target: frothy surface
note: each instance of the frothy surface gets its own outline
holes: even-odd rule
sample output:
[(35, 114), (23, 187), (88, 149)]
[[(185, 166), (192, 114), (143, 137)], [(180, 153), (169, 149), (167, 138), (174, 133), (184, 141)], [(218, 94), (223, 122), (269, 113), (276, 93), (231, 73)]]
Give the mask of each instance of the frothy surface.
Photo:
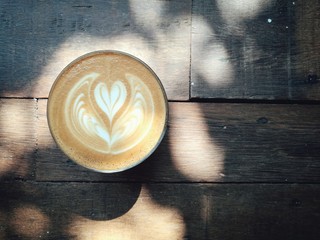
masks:
[(51, 90), (48, 103), (48, 120), (51, 133), (62, 150), (73, 160), (86, 167), (100, 171), (109, 172), (118, 171), (137, 164), (146, 158), (154, 149), (161, 139), (166, 125), (167, 107), (166, 97), (160, 82), (152, 71), (145, 65), (135, 58), (119, 52), (102, 51), (86, 55), (76, 60), (65, 68), (56, 81)]
[[(79, 141), (96, 151), (104, 153), (117, 154), (124, 152), (131, 149), (141, 141), (149, 131), (154, 117), (154, 104), (151, 91), (138, 77), (130, 74), (125, 74), (125, 80), (117, 80), (108, 87), (107, 82), (100, 78), (100, 74), (93, 72), (86, 75), (80, 79), (67, 95), (64, 111), (64, 115), (67, 126)], [(128, 84), (129, 90), (125, 89)]]

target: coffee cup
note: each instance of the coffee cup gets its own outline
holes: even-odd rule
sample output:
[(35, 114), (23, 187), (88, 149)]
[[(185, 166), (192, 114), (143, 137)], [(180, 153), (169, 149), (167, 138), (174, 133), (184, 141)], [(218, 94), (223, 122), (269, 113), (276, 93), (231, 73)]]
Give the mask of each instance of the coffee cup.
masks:
[(95, 171), (107, 173), (118, 172), (129, 169), (141, 163), (153, 153), (160, 143), (166, 131), (168, 118), (168, 103), (165, 91), (158, 77), (144, 62), (129, 54), (117, 51), (96, 51), (81, 56), (64, 68), (55, 81), (50, 90), (47, 107), (47, 116), (50, 132), (60, 149), (72, 160), (82, 166)]

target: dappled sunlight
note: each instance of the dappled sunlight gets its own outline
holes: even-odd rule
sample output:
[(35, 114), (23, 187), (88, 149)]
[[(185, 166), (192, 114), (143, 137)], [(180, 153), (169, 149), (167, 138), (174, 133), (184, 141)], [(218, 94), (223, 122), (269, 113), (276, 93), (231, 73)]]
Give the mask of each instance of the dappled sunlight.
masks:
[(220, 40), (218, 40), (213, 29), (209, 25), (205, 19), (199, 16), (194, 16), (193, 21), (193, 29), (196, 33), (192, 35), (193, 39), (192, 55), (193, 57), (193, 66), (192, 68), (193, 74), (197, 74), (201, 76), (207, 83), (212, 89), (219, 87), (226, 87), (231, 84), (234, 77), (234, 70), (231, 62), (231, 58), (224, 45)]
[(216, 1), (222, 17), (224, 21), (228, 24), (232, 26), (241, 24), (243, 20), (247, 19), (251, 19), (255, 17), (256, 16), (267, 7), (271, 5), (274, 1), (275, 0), (249, 0), (251, 1), (243, 0), (219, 0), (217, 1)]
[[(0, 142), (0, 239), (144, 240), (237, 239), (291, 239), (300, 236), (310, 239), (318, 237), (319, 209), (319, 156), (317, 134), (319, 130), (320, 45), (317, 40), (320, 34), (319, 0), (299, 1), (251, 0), (153, 0), (89, 1), (17, 1), (4, 0), (0, 5), (2, 36), (1, 58)], [(123, 51), (144, 61), (159, 77), (169, 101), (169, 109), (165, 135), (159, 146), (146, 161), (128, 171), (112, 174), (103, 174), (80, 166), (58, 147), (61, 140), (72, 141), (74, 135), (66, 133), (64, 139), (55, 141), (50, 133), (46, 112), (50, 88), (63, 69), (79, 57), (91, 51)], [(78, 96), (75, 104), (71, 103), (62, 108), (66, 115), (77, 115), (80, 120), (75, 130), (81, 139), (85, 134), (88, 141), (78, 141), (75, 147), (69, 147), (69, 152), (77, 153), (81, 144), (101, 145), (100, 152), (112, 152), (116, 162), (116, 151), (105, 149), (119, 144), (124, 131), (134, 131), (128, 124), (120, 130), (120, 120), (128, 111), (124, 105), (133, 103), (138, 109), (133, 115), (131, 125), (137, 125), (133, 118), (142, 115), (144, 109), (158, 109), (142, 93), (149, 85), (129, 76), (137, 70), (129, 67), (128, 75), (114, 73), (124, 65), (112, 58), (110, 68), (99, 64), (92, 69), (87, 66), (78, 66), (72, 77), (84, 80), (72, 88), (72, 81), (66, 82)], [(106, 68), (102, 85), (90, 80), (98, 68)], [(132, 84), (125, 86), (118, 81), (123, 76), (129, 78)], [(89, 162), (92, 157), (88, 151), (83, 151), (82, 161)], [(109, 162), (110, 158), (102, 153), (100, 163)], [(94, 117), (102, 110), (107, 114), (107, 118)], [(88, 96), (96, 97), (92, 104), (84, 99)], [(129, 150), (126, 159), (133, 158), (137, 155)], [(119, 77), (108, 82), (110, 75)], [(308, 84), (308, 77), (317, 78)], [(66, 127), (74, 126), (71, 119)], [(137, 136), (135, 146), (140, 147)], [(75, 105), (69, 112), (68, 105)]]
[(33, 239), (40, 238), (49, 233), (50, 224), (50, 220), (47, 215), (44, 214), (40, 209), (35, 206), (31, 205), (24, 205), (13, 210), (13, 211), (9, 220), (10, 226), (15, 233), (25, 238), (26, 237)]
[[(158, 35), (156, 41), (155, 39), (156, 48), (140, 35), (132, 33), (127, 33), (107, 38), (99, 37), (83, 34), (74, 35), (61, 44), (55, 53), (44, 68), (34, 84), (33, 90), (34, 94), (43, 94), (46, 96), (49, 92), (51, 86), (58, 74), (71, 62), (82, 55), (93, 51), (104, 50), (116, 50), (128, 53), (142, 60), (152, 68), (166, 86), (175, 85), (174, 81), (168, 81), (168, 79), (176, 79), (187, 78), (188, 72), (177, 71), (177, 69), (182, 69), (188, 66), (189, 53), (184, 49), (184, 45), (180, 42), (189, 39), (189, 33), (174, 27), (173, 29), (166, 34), (170, 34), (173, 37), (162, 34)], [(167, 39), (171, 39), (174, 38), (174, 41), (167, 42)], [(173, 53), (176, 57), (170, 57)], [(172, 59), (171, 61), (167, 61), (168, 58)], [(174, 87), (169, 87), (169, 89), (174, 89)], [(184, 89), (187, 85), (183, 87)]]
[[(62, 70), (70, 63), (77, 58), (85, 54), (93, 51), (106, 50), (117, 50), (126, 52), (136, 56), (136, 57), (144, 59), (152, 59), (151, 57), (153, 53), (150, 47), (142, 37), (136, 34), (132, 33), (128, 33), (107, 38), (101, 37), (97, 37), (86, 34), (77, 34), (67, 39), (62, 43), (44, 68), (41, 74), (36, 81), (34, 88), (35, 93), (43, 92), (45, 93), (49, 93), (50, 88), (55, 79)], [(48, 79), (48, 76), (51, 76), (51, 79)]]
[(78, 215), (74, 215), (67, 230), (67, 234), (77, 240), (96, 240), (117, 239), (121, 240), (130, 239), (182, 239), (186, 230), (184, 221), (181, 213), (177, 209), (169, 207), (162, 206), (155, 202), (146, 187), (143, 185), (140, 195), (135, 204), (127, 213), (115, 219), (104, 221), (95, 221)]
[[(215, 142), (214, 136), (210, 136), (210, 131), (203, 113), (200, 104), (192, 104), (188, 109), (180, 107), (181, 108), (175, 108), (175, 114), (181, 114), (181, 116), (188, 114), (193, 115), (189, 117), (193, 123), (186, 124), (182, 124), (178, 117), (176, 121), (171, 123), (170, 132), (170, 148), (172, 155), (172, 160), (177, 170), (181, 173), (188, 179), (194, 181), (213, 181), (217, 180), (223, 176), (225, 152), (224, 147)], [(189, 156), (195, 156), (197, 152), (199, 157), (195, 158)], [(178, 144), (181, 140), (184, 144)], [(189, 129), (191, 125), (193, 129)]]

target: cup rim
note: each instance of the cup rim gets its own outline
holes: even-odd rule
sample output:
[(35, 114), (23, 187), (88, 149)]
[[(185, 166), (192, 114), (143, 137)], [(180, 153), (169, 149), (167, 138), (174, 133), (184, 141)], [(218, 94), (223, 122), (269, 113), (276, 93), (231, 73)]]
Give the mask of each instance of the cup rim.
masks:
[[(150, 157), (159, 146), (163, 139), (167, 131), (168, 125), (169, 113), (169, 109), (168, 98), (164, 87), (160, 79), (150, 66), (143, 61), (137, 57), (129, 53), (117, 50), (96, 50), (98, 51), (93, 51), (82, 55), (76, 58), (64, 67), (55, 79), (50, 89), (47, 101), (46, 111), (47, 123), (51, 135), (55, 142), (59, 148), (67, 157), (78, 165), (95, 172), (104, 173), (113, 173), (122, 172), (130, 169), (140, 164)], [(161, 134), (158, 139), (154, 147), (143, 157), (134, 163), (121, 168), (115, 169), (105, 170), (94, 168), (92, 168), (80, 163), (75, 159), (71, 156), (65, 152), (56, 139), (56, 137), (53, 133), (51, 125), (49, 119), (49, 103), (52, 95), (54, 91), (55, 86), (58, 82), (61, 76), (68, 70), (73, 67), (75, 63), (79, 62), (83, 59), (93, 56), (101, 54), (108, 54), (110, 53), (127, 56), (137, 61), (143, 65), (153, 75), (157, 82), (161, 90), (163, 97), (165, 108), (165, 116), (163, 129), (161, 130)]]

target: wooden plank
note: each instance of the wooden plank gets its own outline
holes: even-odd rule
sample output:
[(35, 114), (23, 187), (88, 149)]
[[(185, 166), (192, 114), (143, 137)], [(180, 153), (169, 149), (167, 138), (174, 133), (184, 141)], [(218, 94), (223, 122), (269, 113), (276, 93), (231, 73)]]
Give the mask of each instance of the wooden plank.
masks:
[(28, 179), (33, 178), (34, 170), (34, 159), (36, 148), (35, 125), (36, 127), (36, 100), (31, 99), (27, 100), (9, 99), (0, 99), (0, 179), (19, 178)]
[(78, 166), (68, 159), (57, 147), (53, 141), (48, 130), (45, 111), (46, 100), (39, 100), (39, 123), (37, 131), (38, 142), (36, 179), (40, 181), (143, 181), (170, 182), (319, 182), (320, 178), (319, 163), (320, 152), (318, 152), (320, 128), (320, 111), (318, 105), (293, 105), (251, 104), (187, 103), (170, 103), (169, 129), (163, 141), (153, 155), (142, 164), (126, 172), (117, 174), (101, 174), (90, 171)]
[(125, 51), (136, 56), (148, 64), (156, 73), (162, 81), (167, 92), (169, 99), (182, 100), (189, 99), (190, 36), (191, 20), (191, 0), (183, 1), (162, 1), (158, 0), (148, 1), (101, 1), (62, 1), (58, 2), (34, 1), (23, 2), (6, 0), (0, 2), (0, 39), (1, 43), (0, 50), (0, 95), (10, 97), (46, 97), (54, 80), (62, 69), (73, 60), (83, 54), (93, 51), (105, 49)]
[(173, 184), (83, 183), (52, 183), (17, 182), (13, 183), (1, 183), (0, 191), (1, 195), (0, 202), (0, 235), (5, 239), (138, 239), (245, 239), (318, 239), (319, 233), (319, 206), (320, 186), (316, 184), (205, 184)]
[(316, 0), (308, 2), (282, 0), (278, 1), (253, 1), (249, 3), (245, 1), (208, 1), (200, 0), (194, 2), (192, 12), (193, 25), (192, 30), (191, 85), (191, 97), (198, 98), (280, 99), (319, 100), (319, 84), (305, 84), (309, 69), (313, 69), (314, 73), (319, 71), (319, 60), (320, 54), (318, 41), (319, 35), (319, 9), (320, 3)]

